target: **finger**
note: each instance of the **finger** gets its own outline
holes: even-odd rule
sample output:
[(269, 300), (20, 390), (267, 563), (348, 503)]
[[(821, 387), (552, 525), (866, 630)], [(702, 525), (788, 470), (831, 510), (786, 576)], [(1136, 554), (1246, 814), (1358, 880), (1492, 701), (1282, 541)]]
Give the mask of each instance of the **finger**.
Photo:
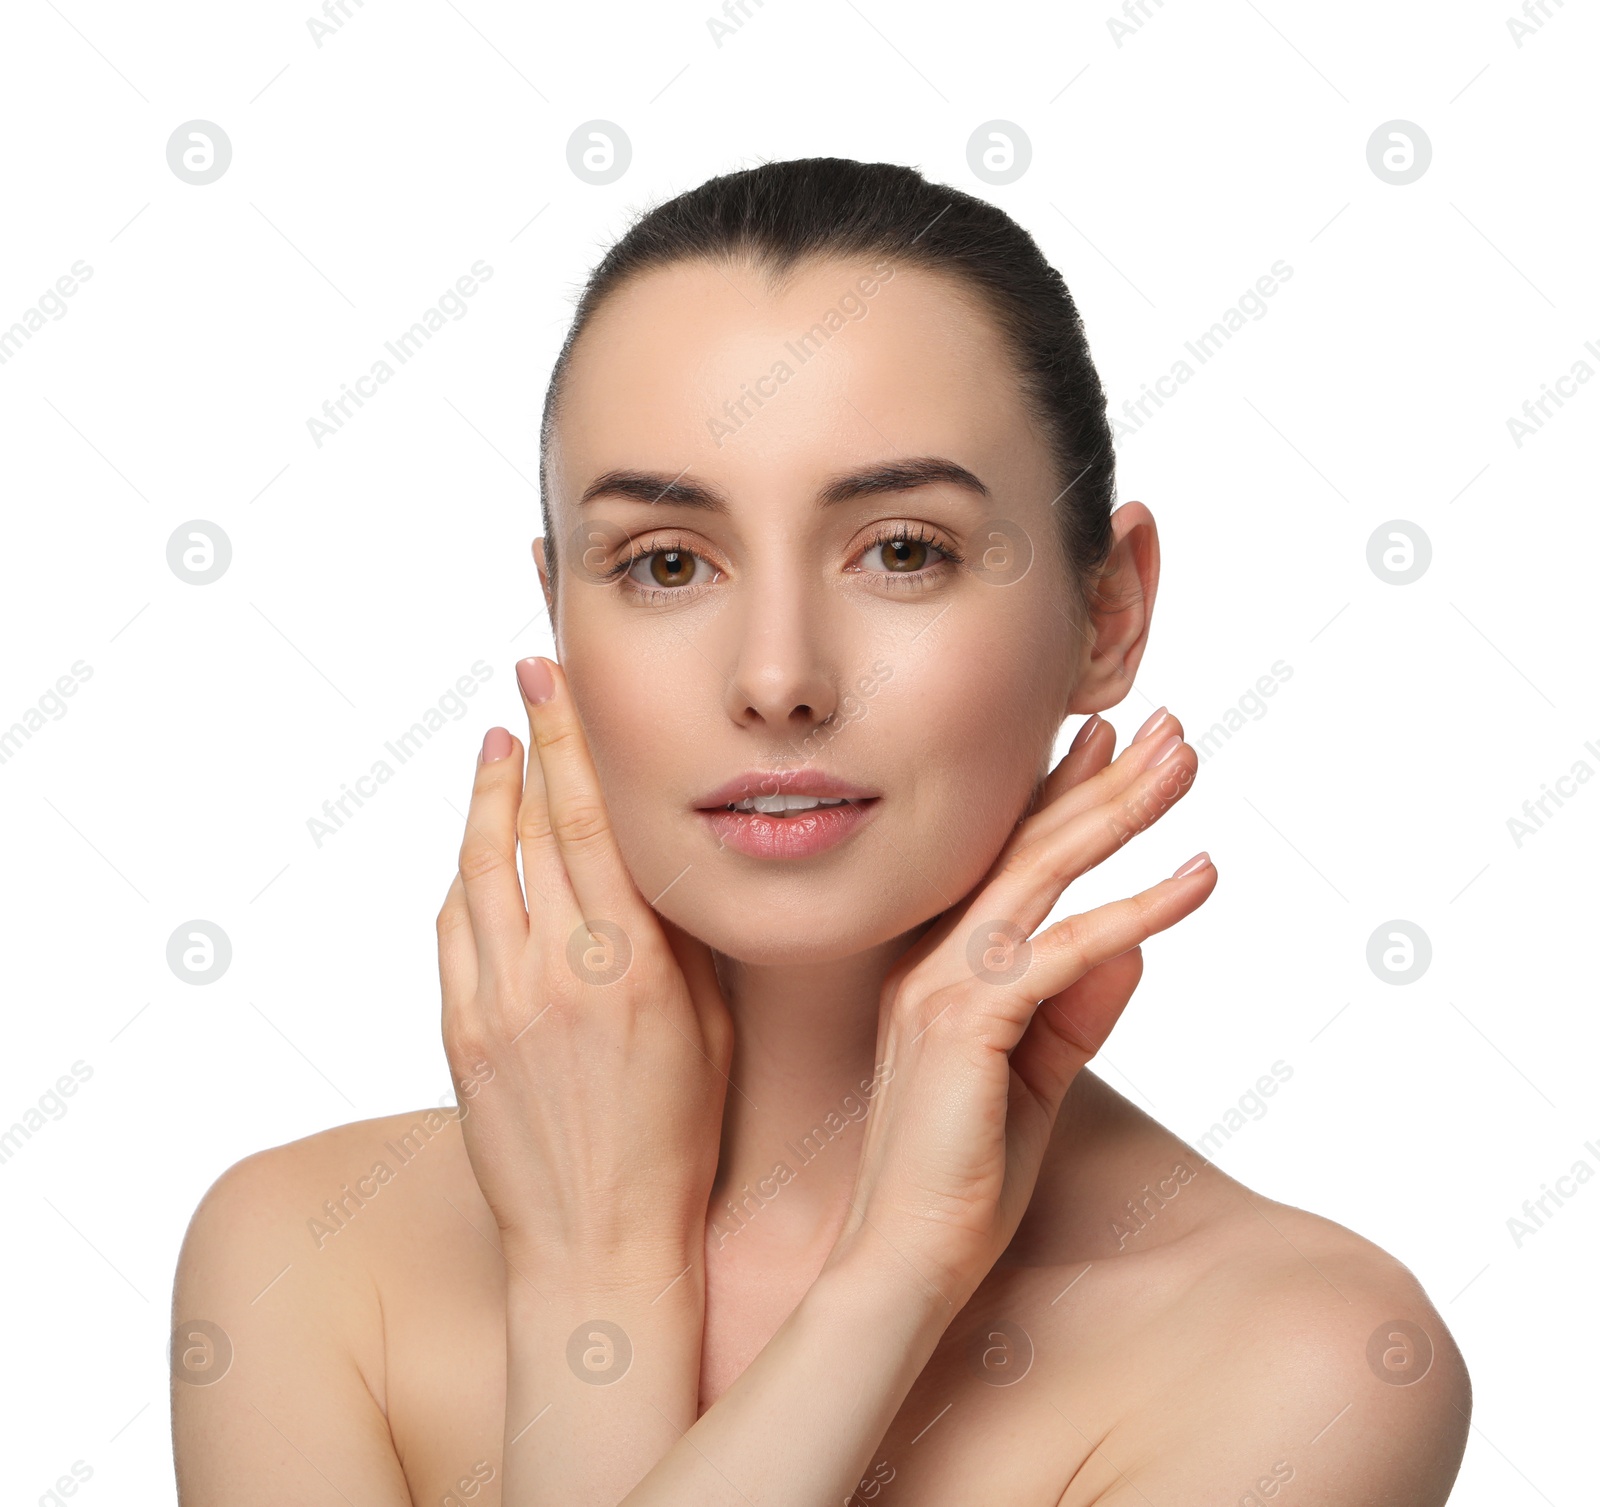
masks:
[(458, 873), (463, 885), (480, 973), (492, 976), (503, 972), (525, 947), (529, 925), (515, 863), (516, 812), (521, 795), (521, 761), (516, 739), (502, 727), (490, 728), (478, 763), (458, 863)]
[[(1056, 923), (1030, 939), (1027, 971), (1005, 992), (1018, 1004), (1024, 1024), (1034, 1011), (1036, 1000), (1052, 998), (1073, 986), (1092, 969), (1139, 946), (1151, 936), (1168, 929), (1203, 904), (1215, 888), (1218, 870), (1204, 852), (1180, 866), (1176, 874), (1130, 897), (1114, 901)], [(1105, 1037), (1096, 1040), (1091, 1029), (1082, 1039), (1097, 1052)], [(1104, 1022), (1107, 1034), (1114, 1019)]]
[[(1033, 800), (985, 874), (969, 891), (970, 896), (980, 895), (1004, 867), (1018, 846), (1030, 839), (1029, 819), (1038, 811), (1052, 804), (1073, 786), (1091, 777), (1109, 763), (1115, 742), (1115, 730), (1097, 714), (1092, 714), (1075, 736), (1066, 754), (1035, 792)], [(934, 923), (896, 963), (889, 977), (891, 984), (936, 950), (969, 913), (968, 903), (957, 902), (935, 918)]]
[(1115, 748), (1116, 737), (1114, 727), (1095, 712), (1080, 727), (1066, 753), (1040, 787), (1032, 810), (1042, 810), (1051, 806), (1069, 790), (1109, 764)]
[(1136, 946), (1093, 967), (1067, 987), (1040, 1003), (1011, 1056), (1012, 1066), (1052, 1121), (1076, 1073), (1100, 1051), (1134, 992), (1142, 974), (1142, 950)]
[(1056, 835), (1071, 820), (1118, 795), (1149, 765), (1170, 735), (1181, 732), (1181, 724), (1162, 707), (1142, 726), (1132, 742), (1114, 762), (1115, 729), (1096, 714), (1081, 727), (1067, 753), (1040, 788), (1025, 817), (1012, 832), (981, 882), (973, 887), (972, 895), (980, 895), (1004, 872), (1019, 850)]
[(734, 1043), (732, 1018), (717, 975), (711, 948), (664, 917), (659, 917), (659, 923), (670, 950), (688, 986), (691, 1001), (695, 1010), (707, 1056), (725, 1077), (730, 1062)]
[[(936, 966), (953, 978), (971, 970), (966, 956), (974, 925), (985, 929), (1002, 922), (1014, 940), (1032, 935), (1071, 882), (1118, 850), (1129, 839), (1155, 822), (1190, 789), (1198, 762), (1193, 750), (1179, 740), (1159, 764), (1153, 758), (1164, 750), (1135, 743), (1123, 753), (1137, 773), (1119, 785), (1105, 786), (1106, 799), (1065, 819), (1036, 827), (1012, 849), (993, 877), (978, 893), (940, 948)], [(1118, 771), (1115, 763), (1088, 782), (1089, 786)]]
[[(1114, 759), (1115, 731), (1102, 721), (1088, 741), (1089, 748), (1076, 750), (1084, 772), (1078, 779), (1050, 777), (1055, 789), (1050, 799), (1040, 801), (1038, 811), (1022, 835), (1024, 843), (1054, 831), (1087, 810), (1111, 800), (1148, 769), (1172, 735), (1183, 736), (1182, 723), (1164, 707), (1141, 727), (1132, 740)], [(1088, 732), (1088, 723), (1079, 735)]]
[(454, 875), (436, 922), (442, 1002), (446, 1016), (475, 997), (478, 974), (476, 944), (473, 935), (464, 882), (459, 871)]
[(542, 762), (533, 740), (530, 717), (530, 732), (516, 830), (530, 914), (530, 930), (541, 929), (552, 935), (568, 935), (579, 921), (579, 906), (558, 844), (550, 826), (547, 790)]
[(543, 851), (555, 844), (583, 920), (608, 919), (637, 939), (647, 909), (623, 861), (612, 830), (587, 742), (562, 667), (538, 657), (518, 662), (517, 672), (529, 713), (531, 746), (536, 749), (543, 782), (520, 816), (521, 827)]
[(991, 867), (990, 874), (997, 872), (1017, 846), (1028, 840), (1031, 831), (1037, 830), (1037, 818), (1040, 813), (1055, 808), (1069, 790), (1089, 779), (1110, 763), (1115, 744), (1115, 729), (1096, 712), (1081, 726), (1064, 756), (1036, 789), (1028, 807)]
[(441, 1035), (452, 1080), (470, 1069), (471, 1061), (480, 1053), (484, 1027), (476, 1003), (478, 975), (477, 952), (463, 878), (456, 872), (436, 922), (441, 990)]

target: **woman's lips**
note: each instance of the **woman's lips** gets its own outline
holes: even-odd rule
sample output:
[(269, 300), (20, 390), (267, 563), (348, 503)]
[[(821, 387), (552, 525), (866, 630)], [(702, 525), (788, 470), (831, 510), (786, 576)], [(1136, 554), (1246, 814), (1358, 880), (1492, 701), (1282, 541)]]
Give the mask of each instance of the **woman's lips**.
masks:
[(780, 816), (726, 808), (700, 809), (699, 814), (715, 832), (719, 845), (758, 859), (796, 859), (814, 856), (840, 845), (871, 819), (881, 801), (875, 797), (848, 801), (841, 805), (821, 806)]
[(789, 795), (834, 800), (838, 799), (863, 800), (877, 797), (881, 793), (812, 767), (799, 767), (774, 771), (750, 770), (731, 778), (695, 802), (697, 809), (709, 810), (756, 798)]

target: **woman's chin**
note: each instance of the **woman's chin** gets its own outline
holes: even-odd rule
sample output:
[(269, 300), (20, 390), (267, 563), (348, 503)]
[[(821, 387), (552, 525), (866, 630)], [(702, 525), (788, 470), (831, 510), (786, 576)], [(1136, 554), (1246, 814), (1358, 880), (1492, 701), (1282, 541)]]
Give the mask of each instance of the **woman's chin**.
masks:
[(766, 909), (731, 896), (727, 907), (688, 906), (675, 909), (669, 896), (656, 908), (660, 914), (719, 954), (749, 966), (808, 967), (830, 964), (866, 953), (889, 942), (931, 918), (923, 914), (878, 915), (866, 903), (854, 908), (827, 906), (832, 916), (812, 910), (801, 915), (787, 909)]

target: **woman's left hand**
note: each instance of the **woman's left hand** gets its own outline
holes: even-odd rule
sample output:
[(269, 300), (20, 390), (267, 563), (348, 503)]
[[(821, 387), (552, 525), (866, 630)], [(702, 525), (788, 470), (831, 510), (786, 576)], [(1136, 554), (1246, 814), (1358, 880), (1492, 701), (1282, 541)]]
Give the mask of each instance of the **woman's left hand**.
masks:
[(1046, 782), (1036, 812), (1024, 819), (967, 902), (951, 908), (897, 963), (882, 988), (876, 1062), (885, 1079), (871, 1103), (849, 1215), (826, 1265), (879, 1270), (926, 1284), (923, 1296), (961, 1308), (1005, 1249), (1027, 1208), (1060, 1106), (1073, 1077), (1101, 1048), (1138, 982), (1142, 966), (1137, 944), (1193, 912), (1212, 893), (1218, 875), (1208, 859), (1133, 896), (1066, 918), (1033, 936), (1067, 885), (1160, 817), (1190, 787), (1199, 761), (1169, 713), (1109, 763), (1115, 736), (1103, 722), (1083, 736)]

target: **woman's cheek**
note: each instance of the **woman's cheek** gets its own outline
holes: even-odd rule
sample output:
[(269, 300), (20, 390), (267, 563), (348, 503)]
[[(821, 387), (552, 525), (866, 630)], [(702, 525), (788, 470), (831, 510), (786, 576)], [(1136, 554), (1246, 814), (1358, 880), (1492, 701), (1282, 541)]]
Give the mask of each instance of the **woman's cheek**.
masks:
[(898, 685), (892, 706), (876, 709), (861, 730), (881, 739), (885, 756), (879, 767), (900, 771), (914, 810), (896, 827), (898, 848), (925, 873), (940, 873), (942, 885), (956, 886), (963, 893), (982, 878), (1031, 798), (1041, 755), (1041, 725), (1036, 709), (1016, 701), (1017, 688), (1028, 689), (1019, 676), (1015, 685), (1007, 675), (984, 675), (985, 654), (961, 655), (949, 674), (927, 673), (915, 684)]
[(674, 725), (670, 706), (656, 706), (661, 687), (640, 674), (638, 663), (586, 653), (571, 655), (564, 666), (601, 787), (607, 812), (625, 862), (642, 891), (664, 865), (663, 850), (671, 843), (664, 826), (675, 815), (665, 787), (661, 729)]

